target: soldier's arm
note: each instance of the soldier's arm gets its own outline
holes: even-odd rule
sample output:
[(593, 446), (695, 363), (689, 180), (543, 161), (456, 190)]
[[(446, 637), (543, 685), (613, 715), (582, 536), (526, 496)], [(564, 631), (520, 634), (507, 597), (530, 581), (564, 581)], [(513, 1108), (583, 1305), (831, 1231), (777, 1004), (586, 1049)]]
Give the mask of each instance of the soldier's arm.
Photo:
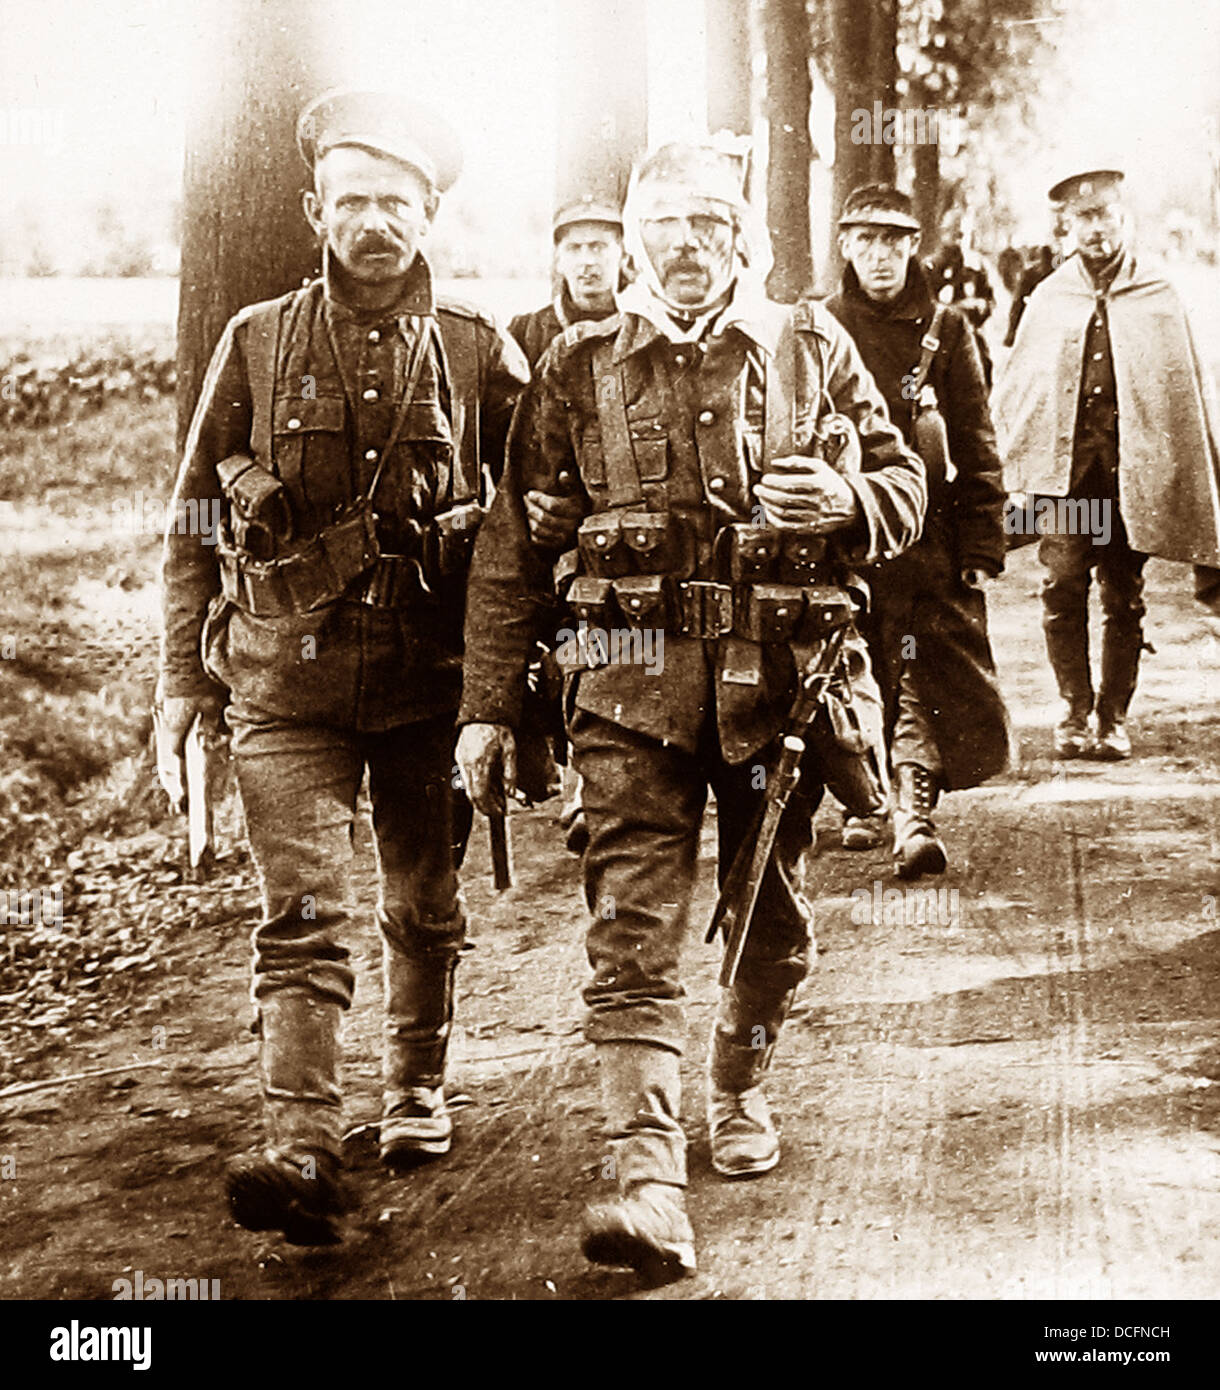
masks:
[(532, 542), (523, 501), (531, 487), (552, 493), (560, 490), (559, 475), (578, 476), (568, 419), (570, 412), (559, 382), (560, 371), (548, 356), (540, 366), (540, 378), (524, 392), (511, 428), (505, 473), (475, 547), (467, 591), (463, 696), (458, 722), (515, 726), (519, 723), (527, 664), (552, 601), (552, 566), (556, 553)]
[(993, 576), (1003, 570), (1005, 551), (1003, 528), (1004, 491), (1002, 469), (981, 361), (973, 332), (960, 316), (952, 315), (951, 338), (946, 343), (945, 399), (940, 403), (946, 422), (950, 454), (959, 474), (953, 486), (955, 527), (959, 544), (960, 567), (982, 570)]
[(530, 379), (529, 365), (518, 343), (489, 320), (481, 320), (479, 324), (481, 365), (480, 440), (481, 456), (491, 471), (493, 483), (498, 485), (503, 468), (506, 443), (513, 411), (523, 389)]
[[(220, 691), (203, 669), (200, 647), (201, 630), (208, 606), (220, 587), (214, 525), (225, 516), (225, 504), (215, 465), (224, 458), (249, 449), (252, 411), (241, 343), (244, 331), (240, 317), (229, 322), (213, 354), (194, 413), (175, 486), (164, 542), (161, 571), (163, 624), (160, 657), (160, 694), (167, 698), (216, 698)], [(199, 518), (195, 534), (178, 519)]]
[(855, 522), (837, 538), (843, 558), (852, 565), (870, 564), (899, 555), (920, 538), (927, 501), (927, 479), (923, 461), (907, 446), (899, 430), (890, 420), (885, 401), (849, 334), (827, 314), (828, 345), (826, 379), (835, 410), (849, 417), (858, 432), (862, 449), (861, 474), (846, 474), (846, 481), (855, 494), (859, 511)]

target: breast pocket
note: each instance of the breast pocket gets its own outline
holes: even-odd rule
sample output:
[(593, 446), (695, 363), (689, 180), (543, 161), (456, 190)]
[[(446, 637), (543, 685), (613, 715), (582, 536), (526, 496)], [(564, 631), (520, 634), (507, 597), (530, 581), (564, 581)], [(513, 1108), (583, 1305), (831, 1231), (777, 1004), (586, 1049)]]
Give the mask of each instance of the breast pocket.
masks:
[(283, 481), (292, 501), (298, 510), (306, 498), (310, 504), (324, 509), (336, 506), (347, 500), (344, 442), (345, 402), (342, 397), (321, 397), (310, 399), (288, 397), (275, 400), (273, 426), (273, 450), (275, 470)]
[(658, 418), (629, 419), (629, 427), (637, 469), (642, 481), (658, 481), (666, 479), (669, 473), (669, 443), (667, 431)]

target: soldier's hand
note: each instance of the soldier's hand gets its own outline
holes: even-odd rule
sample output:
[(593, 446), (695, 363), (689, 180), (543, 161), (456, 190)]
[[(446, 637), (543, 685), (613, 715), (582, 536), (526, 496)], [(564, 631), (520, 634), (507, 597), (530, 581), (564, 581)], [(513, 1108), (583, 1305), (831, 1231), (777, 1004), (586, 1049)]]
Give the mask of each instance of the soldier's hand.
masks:
[(485, 815), (500, 814), (505, 810), (505, 796), (516, 793), (516, 747), (513, 732), (507, 726), (473, 722), (463, 727), (459, 736), (455, 755), (467, 794), (474, 807)]
[(858, 508), (856, 495), (840, 474), (822, 459), (793, 456), (771, 460), (770, 469), (755, 486), (755, 495), (762, 505), (767, 523), (780, 529), (803, 529), (826, 533), (844, 528), (856, 519)]
[(553, 495), (535, 489), (525, 493), (524, 501), (531, 542), (540, 547), (557, 549), (566, 546), (572, 541), (584, 513), (584, 501), (577, 495)]
[(214, 696), (176, 697), (163, 697), (158, 686), (156, 701), (169, 753), (180, 758), (184, 756), (186, 737), (198, 716), (205, 731), (219, 727), (223, 714), (223, 702)]

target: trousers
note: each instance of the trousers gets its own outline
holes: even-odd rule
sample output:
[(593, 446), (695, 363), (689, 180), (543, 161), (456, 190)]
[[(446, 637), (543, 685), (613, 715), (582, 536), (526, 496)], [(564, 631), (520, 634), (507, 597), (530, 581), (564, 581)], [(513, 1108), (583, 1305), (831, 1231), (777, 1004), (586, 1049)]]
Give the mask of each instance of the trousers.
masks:
[(294, 987), (349, 1007), (354, 985), (348, 942), (354, 907), (352, 874), (354, 822), (358, 795), (367, 768), (378, 876), (377, 920), (387, 946), (410, 957), (453, 956), (464, 942), (466, 922), (458, 892), (457, 869), (470, 825), (470, 804), (454, 789), (454, 718), (443, 715), (372, 734), (283, 720), (239, 702), (228, 709), (233, 755), (252, 854), (260, 877), (264, 913), (253, 934), (255, 999)]
[[(590, 838), (584, 857), (584, 891), (592, 917), (586, 947), (593, 975), (583, 994), (588, 1011), (584, 1033), (592, 1043), (639, 1042), (682, 1053), (685, 1028), (681, 970), (698, 855), (699, 834), (709, 788), (718, 806), (719, 878), (722, 882), (765, 794), (766, 778), (779, 750), (774, 745), (738, 767), (727, 764), (719, 752), (714, 715), (706, 721), (698, 752), (694, 754), (578, 709), (570, 726), (574, 764), (582, 779), (582, 798)], [(823, 792), (816, 769), (805, 769), (783, 818), (738, 977), (758, 992), (780, 996), (795, 988), (808, 971), (812, 947), (812, 908), (799, 891), (800, 861), (813, 842), (812, 818)]]

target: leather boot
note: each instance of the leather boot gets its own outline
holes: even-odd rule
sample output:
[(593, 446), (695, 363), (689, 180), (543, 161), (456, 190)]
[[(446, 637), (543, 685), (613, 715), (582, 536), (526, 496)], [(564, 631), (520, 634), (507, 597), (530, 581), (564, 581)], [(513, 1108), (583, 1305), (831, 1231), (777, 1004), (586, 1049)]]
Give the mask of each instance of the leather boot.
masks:
[(721, 993), (709, 1051), (709, 1076), (707, 1118), (713, 1168), (724, 1177), (737, 1178), (760, 1175), (776, 1167), (780, 1154), (779, 1136), (762, 1087), (778, 1035), (795, 993), (794, 989), (769, 997), (740, 981)]
[(685, 1208), (685, 1138), (678, 1118), (680, 1105), (679, 1056), (667, 1049), (644, 1043), (625, 1041), (598, 1044), (597, 1054), (607, 1133), (611, 1143), (618, 1196), (607, 1202), (592, 1204), (585, 1210), (582, 1249), (587, 1258), (595, 1263), (634, 1268), (650, 1284), (666, 1283), (696, 1272), (693, 1231)]
[(947, 862), (945, 847), (937, 835), (931, 816), (937, 800), (939, 791), (934, 777), (926, 768), (914, 763), (901, 763), (895, 770), (896, 802), (893, 815), (895, 871), (899, 878), (908, 879), (925, 874), (939, 874), (944, 872)]
[(1055, 728), (1054, 749), (1057, 757), (1067, 759), (1086, 757), (1090, 749), (1089, 719), (1093, 706), (1094, 695), (1089, 664), (1087, 622), (1069, 624), (1060, 616), (1044, 619), (1044, 633), (1048, 655), (1060, 695), (1067, 707), (1063, 718)]
[(449, 952), (434, 955), (408, 956), (384, 941), (383, 950), (385, 1001), (385, 1042), (383, 1060), (383, 1115), (380, 1126), (380, 1158), (389, 1166), (403, 1169), (450, 1152), (454, 1126), (443, 1095), (445, 1064), (453, 1017), (453, 992), (457, 955)]
[(341, 1176), (341, 1114), (337, 1081), (340, 1005), (303, 988), (277, 990), (258, 1001), (267, 1145), (261, 1153), (240, 1156), (228, 1163), (226, 1186), (231, 1212), (237, 1224), (254, 1231), (279, 1230), (292, 1245), (336, 1244), (342, 1237), (340, 1218), (349, 1207)]
[(1121, 760), (1130, 756), (1130, 742), (1125, 730), (1125, 716), (1136, 686), (1143, 641), (1141, 624), (1121, 628), (1113, 619), (1107, 618), (1103, 630), (1100, 688), (1097, 701), (1097, 733), (1092, 749), (1092, 756), (1101, 760)]

